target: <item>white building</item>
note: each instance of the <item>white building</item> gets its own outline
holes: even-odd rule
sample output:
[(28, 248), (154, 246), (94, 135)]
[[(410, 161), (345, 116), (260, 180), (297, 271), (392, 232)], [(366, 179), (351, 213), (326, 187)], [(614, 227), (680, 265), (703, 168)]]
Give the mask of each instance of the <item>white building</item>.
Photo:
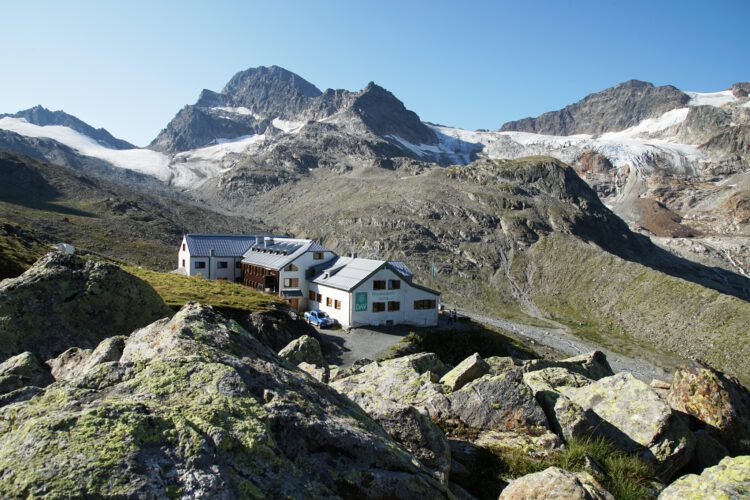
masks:
[(223, 279), (231, 281), (241, 281), (242, 275), (241, 261), (245, 252), (260, 239), (264, 236), (231, 235), (187, 234), (183, 237), (178, 254), (178, 271), (189, 276), (200, 275), (209, 279)]
[(178, 255), (178, 269), (189, 276), (200, 275), (210, 279), (224, 279), (241, 282), (251, 288), (284, 297), (297, 311), (310, 310), (325, 311), (345, 328), (367, 325), (388, 325), (405, 324), (419, 326), (437, 326), (439, 293), (413, 282), (413, 274), (404, 263), (396, 261), (384, 261), (350, 257), (340, 257), (330, 250), (311, 240), (279, 237), (189, 234), (184, 237)]
[(326, 312), (345, 328), (367, 325), (390, 325), (403, 324), (419, 326), (436, 326), (438, 321), (438, 310), (439, 292), (430, 289), (413, 282), (413, 275), (404, 263), (396, 261), (385, 261), (347, 257), (338, 257), (325, 266), (321, 266), (316, 274), (311, 280), (308, 293), (308, 307)]

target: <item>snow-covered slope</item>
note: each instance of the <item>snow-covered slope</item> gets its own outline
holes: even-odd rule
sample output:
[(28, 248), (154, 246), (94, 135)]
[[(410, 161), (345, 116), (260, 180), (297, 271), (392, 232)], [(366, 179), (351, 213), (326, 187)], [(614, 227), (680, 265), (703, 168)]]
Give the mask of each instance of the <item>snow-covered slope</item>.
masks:
[(177, 188), (186, 189), (195, 188), (206, 180), (212, 178), (231, 167), (230, 159), (245, 154), (253, 154), (265, 141), (265, 135), (246, 136), (231, 140), (219, 140), (217, 144), (171, 156), (166, 154), (147, 149), (113, 149), (105, 147), (93, 139), (70, 128), (62, 126), (40, 126), (29, 123), (25, 119), (5, 117), (0, 120), (0, 128), (27, 137), (51, 139), (75, 150), (82, 155), (101, 159), (119, 168), (130, 170), (149, 175)]

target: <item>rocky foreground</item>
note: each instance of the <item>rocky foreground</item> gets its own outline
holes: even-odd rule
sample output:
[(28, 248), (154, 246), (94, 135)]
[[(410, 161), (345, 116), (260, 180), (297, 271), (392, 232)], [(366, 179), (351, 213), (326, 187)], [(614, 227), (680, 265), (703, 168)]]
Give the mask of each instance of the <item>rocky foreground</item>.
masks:
[[(243, 498), (247, 497), (436, 498), (633, 498), (633, 493), (650, 498), (742, 498), (750, 494), (750, 393), (737, 380), (698, 363), (679, 368), (671, 384), (655, 381), (649, 385), (626, 373), (614, 373), (601, 352), (563, 360), (471, 356), (452, 367), (432, 353), (419, 353), (387, 360), (361, 361), (346, 371), (326, 364), (317, 339), (303, 335), (277, 353), (255, 335), (208, 306), (190, 302), (170, 318), (159, 319), (128, 334), (106, 335), (95, 345), (75, 345), (77, 337), (65, 337), (69, 348), (47, 359), (42, 348), (3, 354), (0, 366), (0, 497)], [(21, 294), (30, 280), (55, 279), (59, 290), (68, 290), (71, 276), (48, 264), (66, 265), (59, 257), (50, 256), (12, 283)], [(627, 477), (639, 490), (624, 488), (623, 463), (641, 472)], [(32, 323), (24, 323), (39, 345), (45, 343)], [(5, 281), (1, 286), (6, 301), (16, 297)], [(13, 324), (6, 315), (0, 322), (0, 336)], [(60, 332), (48, 330), (50, 346)], [(523, 474), (512, 464), (528, 464)], [(16, 308), (16, 321), (25, 314)], [(80, 271), (74, 258), (68, 264)]]

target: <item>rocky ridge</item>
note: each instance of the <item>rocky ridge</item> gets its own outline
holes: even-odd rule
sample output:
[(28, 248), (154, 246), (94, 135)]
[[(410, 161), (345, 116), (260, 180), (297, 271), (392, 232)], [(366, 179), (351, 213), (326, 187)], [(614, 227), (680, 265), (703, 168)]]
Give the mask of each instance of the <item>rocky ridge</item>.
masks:
[[(315, 338), (301, 336), (275, 354), (251, 332), (209, 307), (190, 302), (171, 318), (160, 319), (131, 333), (104, 338), (94, 349), (75, 346), (81, 336), (62, 337), (48, 329), (46, 341), (69, 341), (67, 349), (42, 364), (32, 352), (22, 352), (0, 364), (0, 493), (4, 496), (97, 496), (182, 497), (292, 496), (486, 498), (520, 498), (556, 491), (581, 498), (626, 498), (625, 491), (638, 491), (641, 498), (655, 498), (664, 485), (650, 485), (651, 473), (672, 484), (662, 494), (665, 499), (678, 492), (683, 497), (705, 490), (705, 482), (684, 472), (701, 473), (716, 491), (743, 492), (748, 480), (744, 457), (729, 459), (727, 450), (716, 455), (718, 466), (696, 466), (691, 443), (706, 431), (719, 439), (750, 420), (750, 393), (737, 381), (706, 366), (683, 366), (665, 393), (622, 373), (614, 374), (600, 351), (563, 360), (468, 357), (453, 368), (429, 352), (370, 362), (362, 361), (327, 384), (307, 374), (304, 366), (325, 363)], [(569, 410), (596, 424), (571, 435), (554, 426), (549, 402), (569, 401)], [(537, 472), (508, 474), (507, 464), (522, 456)], [(726, 399), (712, 401), (702, 397), (719, 380)], [(105, 306), (119, 291), (106, 289), (92, 299)], [(626, 479), (621, 475), (623, 460), (642, 471)], [(71, 312), (53, 308), (49, 316), (58, 323), (68, 319)], [(79, 263), (57, 257), (58, 266), (75, 272)], [(64, 273), (50, 274), (47, 281), (69, 282)], [(740, 439), (734, 453), (749, 453), (748, 445)], [(136, 307), (138, 298), (126, 295), (120, 299)], [(580, 445), (596, 454), (573, 455)], [(682, 410), (695, 417), (687, 422)]]

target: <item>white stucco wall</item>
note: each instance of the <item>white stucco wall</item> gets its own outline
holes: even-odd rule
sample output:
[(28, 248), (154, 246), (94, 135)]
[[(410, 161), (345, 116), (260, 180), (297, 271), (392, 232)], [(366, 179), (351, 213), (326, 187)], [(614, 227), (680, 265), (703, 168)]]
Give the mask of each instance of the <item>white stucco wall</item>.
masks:
[[(311, 310), (319, 310), (327, 313), (338, 321), (343, 328), (350, 328), (350, 295), (348, 292), (313, 283), (309, 283), (309, 290), (322, 295), (321, 302), (313, 301), (308, 301), (308, 308)], [(335, 309), (335, 300), (341, 301), (341, 309)], [(330, 297), (332, 301), (332, 306), (326, 306), (326, 299)]]
[[(389, 321), (395, 324), (404, 324), (418, 326), (437, 326), (438, 316), (437, 305), (439, 301), (439, 295), (415, 288), (392, 271), (387, 268), (379, 271), (352, 291), (348, 292), (309, 282), (309, 290), (322, 294), (322, 303), (309, 302), (309, 310), (318, 309), (326, 312), (337, 320), (345, 328), (367, 325), (386, 325)], [(402, 283), (400, 289), (394, 290), (374, 290), (372, 283), (377, 280), (398, 280)], [(421, 310), (414, 310), (414, 300), (434, 299), (436, 305), (435, 309)], [(356, 293), (367, 293), (367, 311), (355, 311), (355, 301)], [(343, 303), (341, 309), (337, 310), (333, 307), (326, 306), (326, 297), (339, 300)], [(385, 302), (386, 311), (381, 312), (373, 312), (373, 302)], [(400, 302), (400, 311), (387, 311), (387, 303), (390, 301)]]
[[(286, 267), (280, 271), (280, 289), (289, 288), (299, 288), (304, 296), (300, 298), (300, 310), (313, 309), (317, 309), (317, 303), (314, 308), (309, 304), (308, 295), (311, 283), (306, 278), (306, 273), (309, 268), (327, 261), (333, 258), (335, 254), (332, 251), (323, 252), (323, 259), (314, 259), (314, 252), (306, 252), (292, 262), (298, 269), (298, 271), (287, 271)], [(284, 287), (284, 279), (299, 278), (299, 287)]]
[[(178, 255), (178, 268), (184, 268), (188, 276), (192, 276), (201, 275), (206, 278), (209, 278), (209, 260), (210, 262), (210, 279), (225, 279), (231, 281), (235, 281), (241, 277), (241, 269), (237, 268), (237, 263), (242, 261), (242, 256), (228, 257), (218, 257), (214, 256), (210, 257), (194, 257), (190, 255), (189, 250), (183, 238)], [(196, 268), (196, 262), (204, 262), (207, 267), (200, 269)], [(227, 267), (223, 269), (219, 267), (219, 262), (227, 262)]]

